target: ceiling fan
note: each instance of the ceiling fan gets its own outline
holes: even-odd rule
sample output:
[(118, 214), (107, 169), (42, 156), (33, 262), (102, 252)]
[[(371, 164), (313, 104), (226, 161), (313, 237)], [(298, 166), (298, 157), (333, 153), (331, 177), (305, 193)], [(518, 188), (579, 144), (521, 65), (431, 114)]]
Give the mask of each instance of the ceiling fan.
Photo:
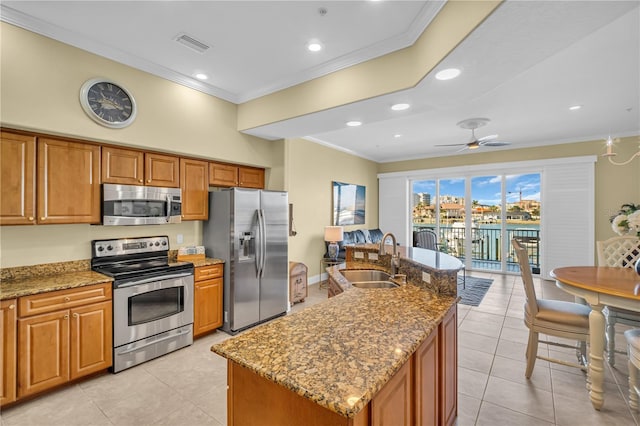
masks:
[(511, 143), (497, 140), (498, 135), (492, 135), (476, 138), (475, 133), (475, 129), (484, 126), (491, 121), (487, 118), (471, 118), (460, 121), (456, 124), (463, 129), (470, 129), (472, 133), (470, 141), (467, 143), (450, 144), (434, 145), (437, 146), (464, 146), (459, 151), (468, 149), (472, 150), (484, 146), (503, 146), (508, 145)]

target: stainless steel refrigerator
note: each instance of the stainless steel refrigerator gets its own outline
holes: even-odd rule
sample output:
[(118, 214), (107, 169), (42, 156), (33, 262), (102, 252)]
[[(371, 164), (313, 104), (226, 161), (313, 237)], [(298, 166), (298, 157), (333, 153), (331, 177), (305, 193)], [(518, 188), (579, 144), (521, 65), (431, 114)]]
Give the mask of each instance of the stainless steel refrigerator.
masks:
[(209, 195), (209, 220), (203, 224), (203, 242), (207, 256), (224, 259), (223, 322), (222, 330), (233, 334), (259, 323), (286, 313), (288, 303), (288, 194), (283, 192), (236, 188), (213, 191)]

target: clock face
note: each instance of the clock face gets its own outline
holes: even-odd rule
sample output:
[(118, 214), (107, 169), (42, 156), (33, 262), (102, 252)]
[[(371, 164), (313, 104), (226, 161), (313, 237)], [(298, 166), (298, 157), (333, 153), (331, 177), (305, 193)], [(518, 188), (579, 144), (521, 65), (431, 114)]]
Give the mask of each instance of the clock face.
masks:
[(136, 105), (132, 96), (121, 86), (115, 83), (105, 79), (91, 79), (82, 86), (80, 94), (80, 100), (83, 108), (88, 115), (95, 121), (105, 126), (113, 128), (122, 128), (132, 123), (135, 118), (136, 112)]

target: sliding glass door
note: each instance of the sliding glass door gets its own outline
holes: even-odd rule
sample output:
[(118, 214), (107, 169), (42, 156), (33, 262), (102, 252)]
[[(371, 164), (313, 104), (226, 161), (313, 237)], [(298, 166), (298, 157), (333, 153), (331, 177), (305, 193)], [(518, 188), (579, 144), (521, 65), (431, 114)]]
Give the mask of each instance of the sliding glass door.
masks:
[(412, 181), (412, 193), (414, 201), (412, 211), (412, 225), (414, 233), (423, 228), (433, 229), (438, 235), (440, 249), (461, 259), (468, 270), (481, 270), (509, 272), (520, 272), (510, 244), (511, 238), (516, 238), (528, 247), (530, 261), (534, 274), (540, 271), (540, 173), (528, 174), (500, 174)]

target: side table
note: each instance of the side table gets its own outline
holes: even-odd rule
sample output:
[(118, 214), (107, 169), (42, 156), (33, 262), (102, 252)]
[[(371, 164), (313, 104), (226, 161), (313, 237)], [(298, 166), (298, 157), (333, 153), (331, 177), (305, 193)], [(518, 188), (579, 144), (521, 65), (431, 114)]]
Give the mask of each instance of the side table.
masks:
[[(338, 265), (345, 262), (341, 259), (322, 258), (320, 262), (320, 276), (323, 276), (321, 275), (327, 271), (324, 270), (328, 267)], [(322, 280), (319, 284), (319, 289), (323, 289), (327, 288), (327, 280)]]

